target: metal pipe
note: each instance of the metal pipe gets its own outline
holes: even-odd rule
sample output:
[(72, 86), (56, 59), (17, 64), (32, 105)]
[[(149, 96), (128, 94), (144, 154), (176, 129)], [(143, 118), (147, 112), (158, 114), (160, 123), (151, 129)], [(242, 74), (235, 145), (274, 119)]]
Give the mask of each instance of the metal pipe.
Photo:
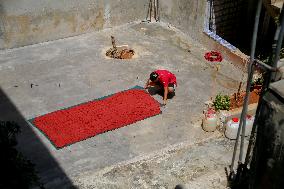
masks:
[(254, 27), (254, 31), (253, 36), (251, 47), (250, 62), (248, 68), (248, 76), (246, 92), (245, 100), (241, 116), (241, 118), (242, 126), (241, 123), (240, 123), (239, 127), (243, 126), (242, 127), (242, 133), (241, 140), (239, 158), (239, 164), (243, 162), (244, 141), (245, 137), (246, 121), (246, 116), (247, 112), (248, 104), (250, 93), (251, 82), (253, 77), (253, 71), (254, 66), (253, 65), (255, 53), (257, 39), (257, 35), (258, 31), (259, 21), (262, 5), (262, 0), (259, 0), (257, 9)]
[(152, 0), (150, 0), (150, 23), (152, 19), (152, 7), (153, 3), (152, 5)]
[(210, 0), (209, 5), (209, 30), (212, 31), (212, 27), (213, 23), (212, 18), (212, 12), (213, 6), (212, 8), (213, 4), (213, 0)]
[[(277, 70), (277, 64), (279, 57), (280, 52), (282, 44), (284, 31), (284, 12), (282, 8), (280, 16), (280, 23), (282, 23), (278, 26), (274, 36), (274, 42), (272, 46), (272, 54), (270, 60), (273, 60), (272, 67), (258, 60), (256, 60), (256, 63), (264, 67), (269, 70), (269, 74), (268, 75), (267, 80), (263, 86), (261, 92), (260, 101), (259, 99), (259, 103), (260, 105), (263, 97), (264, 91), (266, 91), (269, 86), (270, 82), (271, 82), (272, 76), (271, 72), (276, 72)], [(251, 152), (252, 149), (254, 145), (255, 139), (256, 130), (257, 130), (256, 120), (255, 120), (253, 125), (248, 147), (246, 156), (245, 161), (245, 165), (248, 165), (249, 163)], [(256, 112), (256, 118), (258, 117), (260, 110), (260, 106), (258, 106)], [(275, 52), (275, 56), (274, 54)]]
[(111, 36), (111, 40), (113, 48), (116, 50), (117, 50), (116, 44), (114, 36)]
[[(238, 163), (241, 164), (242, 162), (243, 152), (244, 144), (246, 121), (246, 117), (248, 105), (248, 103), (250, 95), (250, 91), (251, 83), (253, 75), (254, 68), (252, 62), (250, 62), (249, 69), (248, 79), (247, 82), (246, 93), (244, 101), (244, 103), (242, 111), (240, 120), (239, 129), (238, 131), (241, 130), (241, 137), (240, 150)], [(239, 131), (238, 134), (239, 136)], [(252, 59), (251, 61), (253, 61)]]
[(146, 21), (148, 21), (148, 19), (150, 12), (150, 6), (151, 0), (149, 0), (148, 8), (146, 17)]
[(232, 160), (230, 168), (230, 175), (231, 173), (231, 176), (234, 171), (234, 164), (238, 143), (239, 138), (241, 129), (242, 129), (242, 138), (240, 151), (239, 160), (239, 164), (242, 160), (243, 148), (244, 137), (245, 133), (245, 126), (246, 122), (245, 117), (247, 110), (249, 96), (251, 81), (253, 73), (252, 72), (252, 67), (254, 59), (256, 43), (258, 27), (259, 23), (259, 19), (261, 11), (262, 5), (262, 0), (258, 0), (257, 8), (256, 12), (255, 21), (254, 27), (252, 40), (251, 45), (251, 50), (250, 61), (248, 67), (248, 75), (245, 100), (242, 112), (239, 126), (236, 140), (235, 144), (234, 149)]
[[(276, 37), (275, 35), (277, 43), (277, 44), (274, 58), (272, 63), (272, 67), (276, 69), (277, 68), (277, 64), (279, 60), (281, 48), (282, 48), (282, 44), (284, 35), (284, 17), (283, 8), (282, 8), (280, 16), (280, 24), (278, 26), (277, 30), (281, 30), (280, 31)], [(271, 74), (270, 80), (275, 79), (275, 74)]]
[(160, 15), (159, 6), (159, 0), (156, 0), (157, 6), (157, 21), (161, 20), (160, 19)]
[[(251, 154), (255, 141), (255, 136), (257, 128), (256, 122), (261, 108), (259, 104), (256, 111), (256, 118), (253, 125), (251, 135), (249, 141), (249, 143), (245, 160), (245, 165), (248, 165), (250, 160)], [(276, 61), (276, 66), (274, 61), (273, 67), (270, 66), (258, 60), (257, 59), (255, 63), (260, 65), (266, 68), (270, 72), (276, 72), (277, 70), (277, 62), (279, 61)], [(279, 32), (279, 27), (275, 33), (274, 41), (278, 41), (277, 45), (282, 44), (283, 37), (283, 35), (284, 34), (278, 35), (282, 32)], [(263, 98), (264, 91), (266, 90), (270, 83), (270, 80), (266, 81), (267, 85), (264, 85), (261, 91), (261, 95), (260, 98), (259, 103), (260, 105)], [(284, 12), (282, 8), (280, 17), (281, 21), (280, 20), (281, 24), (280, 26), (283, 34), (284, 23), (283, 24), (284, 18)], [(275, 44), (273, 44), (272, 48), (274, 49), (272, 53), (276, 52), (278, 50), (275, 50)], [(276, 55), (274, 60), (277, 60), (277, 56)], [(279, 53), (281, 49), (282, 48), (280, 48)], [(268, 76), (267, 78), (269, 79)], [(280, 41), (281, 39), (281, 43)]]
[(156, 22), (157, 20), (157, 14), (156, 10), (157, 12), (156, 5), (156, 0), (154, 0), (153, 7), (154, 5), (154, 18)]
[(267, 64), (259, 60), (255, 59), (255, 62), (254, 63), (260, 66), (261, 66), (269, 71), (276, 72), (277, 70), (277, 68), (274, 68)]

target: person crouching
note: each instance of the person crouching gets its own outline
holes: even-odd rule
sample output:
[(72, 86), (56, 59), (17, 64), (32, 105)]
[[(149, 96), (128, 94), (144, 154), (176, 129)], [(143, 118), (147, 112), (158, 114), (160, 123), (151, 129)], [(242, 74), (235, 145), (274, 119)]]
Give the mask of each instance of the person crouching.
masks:
[(175, 89), (177, 86), (176, 76), (174, 74), (167, 70), (156, 70), (150, 74), (150, 76), (146, 83), (144, 88), (147, 89), (150, 87), (155, 87), (158, 92), (162, 92), (163, 94), (163, 104), (165, 105), (167, 104), (167, 100), (169, 96), (174, 96), (175, 94)]

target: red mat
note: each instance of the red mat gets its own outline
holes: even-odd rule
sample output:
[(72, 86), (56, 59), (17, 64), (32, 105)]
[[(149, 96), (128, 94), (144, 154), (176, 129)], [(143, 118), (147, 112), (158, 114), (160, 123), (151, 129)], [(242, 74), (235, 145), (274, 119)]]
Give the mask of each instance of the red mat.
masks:
[(131, 89), (126, 91), (120, 92), (100, 100), (95, 100), (66, 109), (57, 111), (41, 116), (37, 117), (30, 122), (43, 132), (58, 149), (76, 142), (83, 140), (101, 133), (125, 126), (144, 119), (161, 113), (159, 103), (155, 100), (147, 93), (141, 89)]

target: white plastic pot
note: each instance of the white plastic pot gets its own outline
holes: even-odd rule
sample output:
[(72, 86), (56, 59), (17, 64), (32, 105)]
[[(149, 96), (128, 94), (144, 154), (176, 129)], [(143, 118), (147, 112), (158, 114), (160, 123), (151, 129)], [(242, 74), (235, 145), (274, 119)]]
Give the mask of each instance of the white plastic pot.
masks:
[(233, 118), (227, 122), (226, 126), (225, 135), (227, 138), (235, 140), (237, 138), (237, 134), (239, 125), (239, 118)]
[(247, 114), (246, 121), (246, 125), (245, 136), (249, 136), (251, 133), (254, 121), (254, 116), (248, 115)]
[[(239, 126), (239, 118), (233, 118), (227, 122), (226, 127), (225, 136), (230, 139), (236, 139)], [(251, 133), (253, 125), (254, 120), (254, 116), (248, 115), (246, 117), (246, 123), (245, 136), (249, 136)]]
[(215, 111), (211, 109), (209, 109), (204, 113), (204, 117), (202, 125), (204, 130), (208, 132), (212, 132), (216, 130), (217, 126), (217, 116)]

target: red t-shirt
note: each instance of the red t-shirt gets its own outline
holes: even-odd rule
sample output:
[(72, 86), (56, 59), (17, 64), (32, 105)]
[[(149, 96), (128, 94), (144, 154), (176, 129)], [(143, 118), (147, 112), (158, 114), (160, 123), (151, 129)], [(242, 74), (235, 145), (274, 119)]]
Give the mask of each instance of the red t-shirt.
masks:
[(176, 76), (172, 73), (166, 70), (155, 70), (157, 71), (153, 71), (156, 72), (159, 76), (159, 78), (158, 79), (161, 84), (165, 87), (168, 87), (169, 83), (175, 84), (177, 86)]

